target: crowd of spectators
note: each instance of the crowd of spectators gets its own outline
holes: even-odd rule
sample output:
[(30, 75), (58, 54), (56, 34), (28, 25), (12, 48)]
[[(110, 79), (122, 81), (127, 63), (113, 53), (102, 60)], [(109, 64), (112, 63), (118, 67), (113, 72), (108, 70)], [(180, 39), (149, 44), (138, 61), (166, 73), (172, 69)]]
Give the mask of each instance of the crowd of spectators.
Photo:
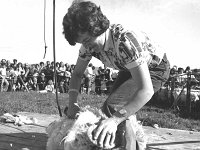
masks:
[(100, 66), (101, 67), (96, 67), (94, 66), (90, 63), (86, 69), (83, 76), (82, 81), (80, 92), (84, 92), (88, 94), (91, 94), (89, 93), (93, 92), (99, 95), (105, 93), (103, 94), (107, 94), (109, 93), (113, 83), (116, 78), (117, 78), (118, 72), (115, 71), (110, 68), (103, 68)]
[[(57, 82), (57, 89), (59, 93), (68, 93), (69, 87), (69, 82), (71, 78), (71, 73), (72, 75), (75, 65), (70, 65), (61, 61), (55, 63), (56, 67), (54, 67), (54, 62), (47, 61), (45, 62), (40, 62), (36, 64), (30, 64), (19, 62), (16, 58), (11, 61), (4, 59), (0, 60), (0, 82), (1, 86), (0, 90), (1, 92), (14, 91), (36, 91), (42, 93), (51, 92), (55, 93), (56, 89), (55, 85), (54, 68), (56, 68)], [(87, 68), (82, 79), (82, 83), (81, 85), (80, 92), (84, 92), (88, 94), (92, 92), (97, 94), (108, 93), (113, 82), (117, 76), (117, 72), (113, 72), (111, 69), (107, 68), (103, 69), (102, 67), (95, 67), (90, 63)]]
[[(50, 85), (54, 85), (55, 81), (54, 80), (54, 62), (47, 61), (44, 63), (45, 62), (40, 62), (36, 64), (29, 64), (20, 62), (19, 63), (17, 59), (13, 59), (12, 63), (10, 60), (2, 59), (0, 63), (0, 80), (1, 86), (0, 90), (1, 92), (6, 91), (45, 91), (43, 90), (50, 91), (55, 91), (55, 86), (51, 86), (54, 88), (50, 88), (49, 84)], [(70, 78), (74, 68), (74, 65), (65, 64), (62, 62), (56, 62), (56, 66), (58, 86), (59, 92), (63, 92), (61, 93), (67, 92), (68, 87)]]
[(170, 72), (170, 76), (168, 81), (175, 84), (174, 86), (177, 87), (181, 87), (186, 86), (188, 78), (189, 76), (191, 79), (190, 84), (192, 87), (192, 88), (196, 89), (200, 89), (200, 69), (191, 69), (190, 66), (187, 66), (185, 69), (181, 67), (177, 67), (175, 64), (171, 69)]
[[(16, 58), (11, 61), (4, 59), (0, 60), (0, 86), (1, 84), (0, 90), (1, 92), (6, 91), (37, 91), (41, 93), (48, 92), (55, 92), (54, 64), (54, 62), (47, 61), (45, 62), (40, 62), (36, 64), (30, 64), (19, 62)], [(91, 62), (86, 69), (84, 74), (82, 80), (80, 91), (81, 93), (85, 93), (89, 94), (92, 93), (100, 94), (104, 93), (105, 94), (109, 93), (111, 87), (118, 74), (119, 73), (109, 68), (97, 67), (96, 68)], [(175, 87), (183, 87), (186, 83), (188, 76), (189, 72), (191, 76), (191, 85), (197, 89), (200, 89), (200, 69), (190, 69), (190, 67), (183, 68), (175, 66), (173, 66), (170, 71), (170, 77), (167, 84), (171, 86), (170, 84), (175, 83)], [(55, 62), (56, 67), (57, 83), (57, 88), (59, 93), (68, 93), (69, 87), (69, 82), (75, 66), (75, 65), (62, 62)]]

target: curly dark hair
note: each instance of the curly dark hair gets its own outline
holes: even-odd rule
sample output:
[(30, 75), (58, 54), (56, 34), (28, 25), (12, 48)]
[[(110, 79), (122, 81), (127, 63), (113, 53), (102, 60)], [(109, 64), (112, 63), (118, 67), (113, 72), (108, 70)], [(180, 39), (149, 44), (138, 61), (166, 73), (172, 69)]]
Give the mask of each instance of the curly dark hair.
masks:
[(68, 10), (67, 14), (64, 16), (63, 21), (63, 26), (64, 30), (63, 33), (66, 39), (70, 45), (74, 45), (76, 44), (76, 40), (78, 36), (78, 32), (79, 32), (83, 33), (88, 31), (90, 35), (97, 37), (103, 33), (109, 28), (110, 22), (105, 15), (104, 16), (101, 10), (99, 6), (98, 8), (97, 5), (89, 1), (87, 1), (85, 2), (73, 3), (69, 9)]

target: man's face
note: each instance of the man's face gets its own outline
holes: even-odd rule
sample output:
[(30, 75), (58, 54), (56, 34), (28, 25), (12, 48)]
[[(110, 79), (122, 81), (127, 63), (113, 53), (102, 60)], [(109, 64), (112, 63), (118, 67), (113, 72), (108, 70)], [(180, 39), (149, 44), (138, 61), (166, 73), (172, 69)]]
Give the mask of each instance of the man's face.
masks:
[(79, 32), (78, 35), (77, 41), (75, 42), (82, 44), (84, 44), (82, 45), (86, 48), (94, 48), (96, 46), (95, 39), (96, 41), (96, 37), (90, 35), (88, 32), (82, 33)]

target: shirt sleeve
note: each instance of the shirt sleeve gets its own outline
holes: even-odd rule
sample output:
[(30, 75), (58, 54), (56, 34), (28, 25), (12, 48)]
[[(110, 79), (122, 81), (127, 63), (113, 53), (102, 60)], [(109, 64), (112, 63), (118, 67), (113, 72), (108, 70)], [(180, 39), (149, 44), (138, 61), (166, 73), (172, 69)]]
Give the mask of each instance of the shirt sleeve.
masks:
[(141, 47), (141, 43), (137, 40), (137, 36), (132, 32), (127, 32), (123, 34), (122, 33), (121, 39), (119, 45), (119, 55), (126, 68), (129, 69), (136, 67), (146, 62), (144, 58), (142, 57), (142, 53), (143, 51)]
[(82, 60), (86, 61), (90, 61), (92, 59), (92, 55), (90, 49), (87, 49), (82, 45), (79, 51), (79, 58)]

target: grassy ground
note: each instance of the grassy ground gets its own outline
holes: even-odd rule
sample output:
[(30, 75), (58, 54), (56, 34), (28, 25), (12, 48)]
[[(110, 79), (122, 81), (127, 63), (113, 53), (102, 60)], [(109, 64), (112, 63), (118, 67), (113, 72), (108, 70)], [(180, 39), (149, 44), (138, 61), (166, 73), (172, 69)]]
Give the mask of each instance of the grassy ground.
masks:
[[(46, 93), (44, 94), (32, 92), (31, 93), (23, 92), (1, 92), (0, 95), (0, 115), (1, 115), (6, 112), (10, 113), (25, 112), (31, 112), (49, 114), (55, 114), (59, 115), (56, 102), (56, 95), (51, 93)], [(197, 120), (185, 118), (180, 117), (180, 114), (174, 112), (174, 111), (157, 107), (150, 105), (145, 105), (137, 114), (138, 119), (145, 125), (151, 126), (157, 123), (160, 127), (167, 128), (180, 129), (187, 130), (191, 130), (200, 131), (200, 120)], [(100, 108), (102, 104), (105, 100), (107, 96), (106, 95), (102, 96), (90, 95), (91, 96), (85, 95), (84, 94), (80, 97), (80, 101), (79, 101), (81, 106), (89, 105), (94, 106)], [(68, 102), (68, 94), (58, 94), (59, 103), (63, 113), (63, 111)]]

